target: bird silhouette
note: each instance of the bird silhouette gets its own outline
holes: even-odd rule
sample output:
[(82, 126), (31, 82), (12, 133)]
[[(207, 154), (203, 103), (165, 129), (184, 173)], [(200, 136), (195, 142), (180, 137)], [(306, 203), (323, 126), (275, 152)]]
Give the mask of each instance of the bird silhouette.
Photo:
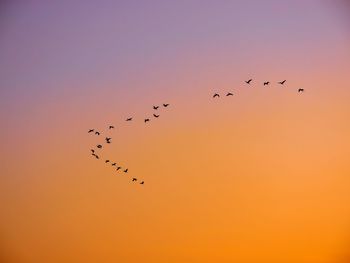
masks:
[(109, 141), (113, 138), (106, 137), (106, 139), (105, 137), (106, 143), (111, 143), (111, 141)]
[(114, 126), (110, 125), (109, 128), (110, 129), (114, 129)]
[(304, 89), (303, 88), (299, 88), (298, 90), (299, 94), (300, 92), (304, 92)]
[(132, 178), (132, 182), (137, 181), (137, 178)]
[(94, 129), (91, 129), (87, 132), (90, 133), (94, 131)]
[(220, 97), (220, 95), (216, 93), (213, 95), (213, 98)]
[(160, 107), (158, 106), (153, 106), (153, 109), (156, 110)]
[(229, 92), (225, 95), (228, 96), (233, 96), (233, 93)]
[(115, 166), (116, 166), (116, 163), (113, 163), (110, 165)]
[(286, 80), (282, 80), (284, 81), (278, 82), (278, 83), (282, 85), (286, 82)]
[(263, 85), (266, 86), (264, 85), (269, 85), (270, 82), (268, 80), (266, 83), (265, 81)]
[(154, 117), (157, 118), (161, 115), (159, 115), (153, 114)]
[(109, 160), (105, 160), (105, 163), (109, 163), (111, 161)]
[(117, 167), (116, 171), (117, 169), (117, 171), (121, 169), (123, 167), (118, 166), (120, 167)]
[(97, 145), (97, 148), (100, 148), (98, 149), (102, 148), (102, 145), (98, 144), (100, 145)]
[(127, 117), (126, 121), (131, 121), (132, 119), (132, 117), (128, 118)]
[(145, 123), (150, 121), (151, 120), (147, 118), (147, 119), (144, 120)]
[(170, 105), (168, 104), (163, 104), (164, 107), (168, 107)]
[(90, 150), (92, 151), (90, 152), (95, 153), (95, 150), (93, 149)]
[(253, 80), (252, 79), (248, 79), (250, 80), (244, 81), (248, 84), (251, 84), (249, 83)]
[(144, 181), (140, 182), (141, 185), (145, 184), (144, 183)]
[(124, 173), (127, 173), (128, 171), (128, 169), (126, 169), (125, 168)]
[(99, 156), (95, 154), (96, 155), (94, 155), (96, 159), (99, 159)]
[(96, 131), (95, 133), (96, 135), (100, 135), (100, 132)]

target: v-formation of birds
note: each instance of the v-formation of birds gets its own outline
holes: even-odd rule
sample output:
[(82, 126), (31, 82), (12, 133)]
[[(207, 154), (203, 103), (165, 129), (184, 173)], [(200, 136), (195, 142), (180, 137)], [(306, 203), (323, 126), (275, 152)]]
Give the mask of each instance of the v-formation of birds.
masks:
[[(124, 174), (128, 173), (129, 169), (121, 166), (117, 165), (117, 163), (112, 161), (108, 159), (106, 159), (104, 163), (109, 165), (109, 164), (116, 169), (117, 173), (119, 171), (126, 173)], [(96, 159), (100, 159), (100, 155), (97, 154), (97, 150), (97, 148), (99, 150), (103, 148), (103, 144), (100, 144), (96, 145), (96, 149), (91, 149), (91, 155), (95, 157)], [(101, 132), (98, 131), (94, 129), (91, 129), (87, 132), (96, 135), (101, 135)], [(107, 144), (111, 144), (112, 137), (105, 137), (104, 142)], [(128, 122), (133, 121), (133, 117), (128, 117), (128, 118), (124, 120)], [(131, 182), (138, 182), (139, 180), (138, 178), (134, 177), (131, 180)], [(152, 120), (149, 118), (144, 118), (144, 123), (150, 122)], [(155, 118), (159, 118), (160, 114), (153, 113), (153, 117)], [(109, 124), (108, 129), (110, 130), (115, 128), (115, 126)], [(163, 108), (167, 108), (170, 104), (166, 103), (168, 104), (162, 104)], [(158, 110), (160, 106), (153, 106), (153, 110)], [(143, 186), (145, 182), (142, 180), (140, 180), (139, 184)]]
[[(116, 171), (121, 171), (125, 173), (128, 173), (129, 169), (118, 165), (117, 164), (116, 162), (113, 162), (108, 159), (106, 161), (105, 159), (105, 164), (110, 164), (111, 166), (116, 168)], [(93, 155), (96, 159), (100, 159), (100, 157), (97, 153), (95, 149), (91, 149), (92, 157)], [(102, 134), (100, 132), (95, 130), (96, 129), (91, 129), (87, 131), (98, 136)], [(106, 137), (104, 141), (106, 144), (110, 144), (112, 139), (111, 137)], [(262, 83), (264, 87), (270, 85), (270, 81), (266, 81)], [(147, 123), (151, 121), (150, 117), (143, 119), (144, 123)], [(138, 182), (139, 179), (135, 177), (131, 178), (131, 182)], [(251, 85), (253, 79), (250, 79), (245, 81), (246, 84)], [(285, 85), (286, 80), (281, 81), (277, 82), (277, 84), (281, 85)], [(227, 97), (235, 95), (231, 92), (227, 92), (225, 96)], [(133, 117), (129, 117), (124, 120), (128, 122), (133, 121)], [(219, 98), (221, 94), (215, 93), (212, 98)], [(299, 88), (297, 93), (301, 93), (304, 92), (304, 88)], [(155, 118), (159, 118), (160, 114), (153, 113), (153, 117)], [(101, 149), (103, 148), (102, 144), (98, 144), (97, 146), (96, 144), (97, 149)], [(166, 108), (170, 105), (165, 103), (161, 105), (165, 108)], [(160, 106), (153, 106), (153, 110), (158, 110)], [(116, 128), (112, 125), (111, 125), (107, 128), (110, 130)], [(144, 181), (140, 181), (139, 185), (144, 185)]]

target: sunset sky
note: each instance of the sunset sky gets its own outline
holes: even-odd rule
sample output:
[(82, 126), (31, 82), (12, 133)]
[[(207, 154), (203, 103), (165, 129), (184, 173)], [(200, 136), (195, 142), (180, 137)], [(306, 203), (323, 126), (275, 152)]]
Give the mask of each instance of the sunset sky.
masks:
[[(87, 0), (75, 1), (14, 0), (0, 2), (0, 136), (1, 140), (0, 205), (0, 262), (9, 263), (217, 263), (350, 263), (350, 2), (343, 0), (254, 0), (98, 1)], [(98, 161), (89, 152), (107, 136), (112, 137), (111, 145), (104, 144)], [(168, 102), (170, 107), (158, 109), (159, 119), (152, 118), (152, 106)], [(116, 171), (105, 159), (109, 159), (130, 170), (127, 174)], [(89, 129), (99, 129), (101, 136), (88, 134)], [(211, 98), (215, 92), (223, 95), (217, 99)], [(225, 97), (226, 92), (233, 92), (235, 96)], [(248, 86), (244, 81), (251, 78), (253, 82)], [(125, 122), (126, 117), (133, 117), (133, 122)], [(147, 125), (142, 121), (146, 118), (152, 119)], [(130, 182), (133, 177), (140, 179), (137, 183)], [(270, 86), (263, 86), (263, 81), (270, 81)], [(115, 130), (108, 130), (108, 125), (115, 125)], [(276, 84), (286, 78), (284, 86)], [(304, 93), (296, 92), (303, 87)]]

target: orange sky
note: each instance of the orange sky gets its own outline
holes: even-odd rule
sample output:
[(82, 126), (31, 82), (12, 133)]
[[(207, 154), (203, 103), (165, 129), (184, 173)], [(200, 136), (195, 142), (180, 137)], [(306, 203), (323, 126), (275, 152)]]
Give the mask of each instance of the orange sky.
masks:
[[(69, 262), (178, 263), (232, 262), (243, 263), (344, 263), (350, 261), (350, 164), (350, 82), (348, 78), (350, 65), (349, 38), (346, 20), (337, 16), (337, 7), (318, 1), (284, 1), (266, 1), (266, 6), (239, 1), (235, 2), (205, 2), (200, 8), (194, 2), (170, 4), (154, 2), (154, 8), (143, 4), (107, 3), (102, 7), (78, 4), (71, 6), (64, 1), (56, 6), (17, 3), (10, 8), (4, 33), (7, 39), (0, 47), (4, 60), (0, 64), (4, 86), (1, 98), (2, 170), (0, 180), (0, 260), (7, 263)], [(89, 150), (101, 141), (86, 132), (91, 128), (95, 128), (112, 137), (113, 143), (103, 148), (103, 160), (98, 161), (91, 157)], [(153, 113), (152, 105), (170, 102), (169, 108), (160, 110), (160, 118), (145, 125), (142, 120)], [(107, 158), (129, 167), (129, 175), (119, 175), (102, 161)], [(234, 97), (212, 100), (211, 95), (216, 92), (223, 93), (234, 91)], [(132, 176), (145, 181), (145, 186), (129, 182)], [(249, 10), (254, 18), (248, 21), (241, 13)], [(243, 81), (249, 78), (255, 79), (249, 88)], [(125, 123), (124, 118), (134, 116), (133, 123)], [(275, 83), (287, 78), (284, 88)], [(272, 81), (269, 87), (261, 86), (266, 79)], [(109, 124), (116, 125), (116, 130), (106, 131)], [(297, 94), (297, 88), (305, 88), (305, 93)], [(270, 16), (265, 20), (260, 11)]]

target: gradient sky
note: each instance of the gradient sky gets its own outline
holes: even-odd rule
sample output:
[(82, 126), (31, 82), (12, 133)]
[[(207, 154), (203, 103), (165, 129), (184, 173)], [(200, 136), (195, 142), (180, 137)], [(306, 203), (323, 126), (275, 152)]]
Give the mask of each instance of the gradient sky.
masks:
[[(0, 262), (12, 263), (68, 262), (181, 263), (231, 262), (244, 263), (345, 263), (350, 261), (350, 103), (350, 8), (346, 1), (300, 0), (222, 1), (3, 1), (0, 5), (0, 120), (1, 124), (0, 227)], [(113, 137), (113, 142), (104, 152), (103, 156), (129, 167), (129, 175), (117, 175), (110, 166), (92, 158), (89, 149), (99, 142), (98, 137), (86, 134), (89, 128), (96, 128)], [(167, 110), (161, 109), (159, 118), (144, 126), (142, 120), (153, 113), (152, 106), (165, 102), (172, 104)], [(224, 93), (233, 90), (235, 96), (214, 101), (211, 97), (214, 92)], [(129, 179), (134, 176), (146, 181), (144, 186), (132, 184)], [(123, 120), (132, 115), (136, 121), (129, 124)], [(243, 81), (250, 78), (255, 79), (249, 88)], [(115, 131), (106, 131), (109, 124), (116, 125)], [(287, 78), (284, 88), (275, 83)], [(268, 79), (272, 84), (267, 88), (261, 85)], [(296, 92), (299, 87), (306, 90), (302, 95)]]

